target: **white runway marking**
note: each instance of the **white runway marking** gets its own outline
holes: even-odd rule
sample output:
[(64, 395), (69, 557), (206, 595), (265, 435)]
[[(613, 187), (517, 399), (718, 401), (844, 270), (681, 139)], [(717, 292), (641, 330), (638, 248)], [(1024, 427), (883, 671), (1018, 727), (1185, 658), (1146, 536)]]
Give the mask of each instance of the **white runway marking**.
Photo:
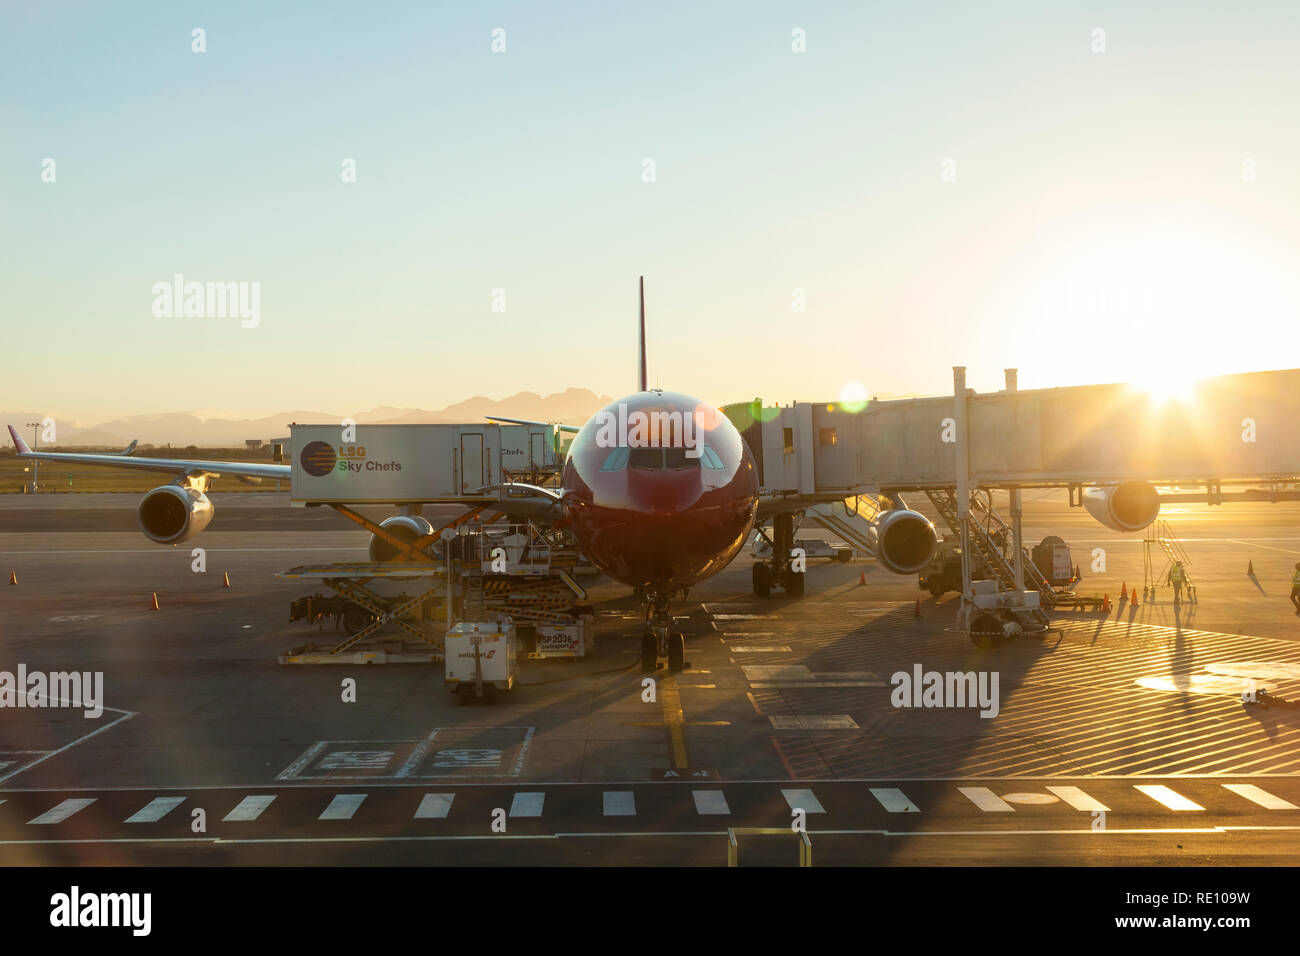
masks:
[(636, 816), (634, 793), (630, 791), (604, 791), (603, 796), (603, 816)]
[(791, 810), (802, 810), (810, 815), (814, 813), (821, 814), (826, 812), (811, 789), (782, 789), (782, 794)]
[(1110, 808), (1096, 800), (1077, 787), (1071, 786), (1049, 786), (1046, 789), (1060, 798), (1076, 810), (1092, 812), (1097, 811), (1107, 812)]
[(256, 820), (275, 799), (275, 795), (256, 795), (246, 797), (223, 818), (223, 822), (246, 822)]
[(1186, 798), (1166, 786), (1160, 785), (1135, 785), (1135, 789), (1145, 794), (1154, 800), (1175, 811), (1203, 811), (1205, 808)]
[(321, 820), (350, 820), (366, 798), (368, 794), (337, 794), (317, 819)]
[(869, 788), (870, 792), (886, 811), (893, 813), (898, 812), (919, 812), (919, 808), (908, 799), (901, 789), (893, 788)]
[(691, 792), (698, 815), (727, 815), (731, 812), (724, 793), (719, 790), (710, 790), (704, 791), (699, 790)]
[(978, 787), (959, 787), (958, 790), (980, 809), (987, 812), (1014, 812), (1014, 808), (988, 788)]
[(99, 734), (111, 729), (123, 721), (135, 716), (135, 712), (105, 706), (104, 711), (112, 710), (122, 715), (111, 722), (72, 741), (56, 750), (50, 751), (30, 762), (21, 765), (0, 777), (0, 783), (4, 783), (8, 779), (68, 750)]
[(509, 813), (509, 817), (530, 818), (536, 818), (541, 816), (545, 798), (545, 792), (519, 792), (514, 795)]
[(415, 819), (443, 819), (447, 817), (455, 797), (455, 793), (430, 793), (424, 795), (415, 814)]
[(29, 821), (29, 824), (42, 825), (60, 823), (96, 801), (96, 798), (76, 798), (65, 800), (48, 811)]
[(1253, 784), (1223, 784), (1224, 788), (1237, 794), (1267, 809), (1295, 810), (1300, 808), (1288, 801), (1274, 795)]
[(128, 823), (143, 823), (156, 822), (185, 801), (186, 797), (160, 797), (155, 799), (124, 821)]
[(796, 716), (772, 715), (769, 719), (773, 728), (779, 730), (838, 730), (859, 729), (859, 725), (848, 715), (800, 715)]
[(799, 680), (810, 681), (814, 679), (812, 673), (805, 665), (742, 665), (742, 669), (748, 681)]

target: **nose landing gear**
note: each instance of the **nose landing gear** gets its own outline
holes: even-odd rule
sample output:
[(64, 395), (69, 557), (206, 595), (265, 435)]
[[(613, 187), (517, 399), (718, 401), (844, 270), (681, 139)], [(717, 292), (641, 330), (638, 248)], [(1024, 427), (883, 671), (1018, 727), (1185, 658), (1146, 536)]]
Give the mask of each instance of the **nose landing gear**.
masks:
[(653, 593), (645, 597), (645, 616), (641, 647), (642, 671), (651, 672), (658, 670), (660, 657), (666, 657), (669, 671), (675, 673), (685, 669), (684, 650), (684, 635), (674, 628), (667, 594)]

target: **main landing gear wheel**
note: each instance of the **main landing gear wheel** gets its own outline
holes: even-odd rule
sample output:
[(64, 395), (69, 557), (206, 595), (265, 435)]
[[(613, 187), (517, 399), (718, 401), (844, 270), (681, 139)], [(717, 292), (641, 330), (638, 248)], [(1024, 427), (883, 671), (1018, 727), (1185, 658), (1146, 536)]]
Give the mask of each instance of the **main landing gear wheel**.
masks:
[(365, 627), (372, 623), (374, 616), (367, 610), (356, 604), (351, 604), (343, 610), (342, 621), (345, 632), (350, 635), (357, 633)]
[(785, 590), (786, 594), (792, 597), (801, 597), (804, 595), (805, 573), (801, 572), (787, 571), (785, 582)]
[(680, 632), (675, 631), (668, 634), (667, 647), (668, 668), (670, 672), (681, 672), (684, 668), (684, 635)]
[(769, 597), (771, 593), (773, 582), (771, 570), (767, 564), (759, 562), (752, 565), (752, 583), (753, 593), (757, 596), (763, 598)]
[(655, 634), (647, 632), (642, 635), (641, 652), (641, 658), (642, 670), (648, 672), (656, 671), (658, 664), (658, 644)]
[(987, 649), (996, 646), (1004, 637), (1001, 621), (992, 615), (982, 614), (973, 620), (970, 627), (970, 635), (972, 642), (979, 647)]
[(927, 581), (926, 588), (936, 600), (945, 594), (947, 589), (942, 579), (936, 576), (931, 576)]

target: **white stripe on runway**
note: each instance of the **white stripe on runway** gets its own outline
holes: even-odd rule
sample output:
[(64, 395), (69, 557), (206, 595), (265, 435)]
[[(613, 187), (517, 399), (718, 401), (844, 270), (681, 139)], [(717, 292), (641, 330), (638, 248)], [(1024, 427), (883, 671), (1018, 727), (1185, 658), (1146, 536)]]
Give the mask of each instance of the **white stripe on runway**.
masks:
[(1014, 808), (995, 794), (990, 789), (981, 787), (959, 787), (958, 790), (980, 809), (987, 812), (1014, 812)]
[(701, 815), (727, 815), (731, 812), (723, 792), (719, 790), (695, 790), (692, 794), (697, 813)]
[(337, 794), (317, 819), (322, 820), (350, 820), (366, 798), (368, 794)]
[(870, 792), (886, 811), (893, 813), (898, 812), (919, 812), (919, 808), (908, 799), (901, 789), (893, 788), (870, 788)]
[(176, 807), (185, 801), (186, 797), (160, 797), (153, 800), (131, 816), (126, 819), (125, 823), (145, 823), (156, 822)]
[(1288, 801), (1274, 795), (1253, 784), (1223, 784), (1224, 788), (1229, 790), (1253, 802), (1262, 807), (1269, 809), (1295, 810), (1300, 808)]
[(1182, 796), (1168, 787), (1161, 785), (1135, 785), (1135, 789), (1145, 794), (1154, 800), (1175, 811), (1203, 811), (1205, 808)]
[(29, 821), (29, 824), (53, 824), (61, 822), (93, 803), (97, 798), (78, 798), (76, 799), (67, 799), (43, 814)]
[(277, 798), (273, 795), (255, 795), (246, 797), (223, 818), (223, 822), (246, 822), (256, 820), (267, 807)]
[(447, 817), (455, 797), (455, 793), (429, 793), (424, 795), (415, 814), (415, 819), (443, 819)]
[(603, 816), (636, 816), (634, 793), (632, 791), (604, 791), (603, 796)]
[(806, 813), (825, 813), (824, 808), (811, 789), (782, 789), (782, 794), (792, 811), (801, 809)]
[(545, 796), (545, 792), (518, 792), (514, 795), (509, 813), (509, 817), (532, 818), (541, 817)]
[(1077, 810), (1093, 812), (1097, 811), (1108, 812), (1109, 808), (1077, 787), (1071, 786), (1047, 786), (1046, 789)]

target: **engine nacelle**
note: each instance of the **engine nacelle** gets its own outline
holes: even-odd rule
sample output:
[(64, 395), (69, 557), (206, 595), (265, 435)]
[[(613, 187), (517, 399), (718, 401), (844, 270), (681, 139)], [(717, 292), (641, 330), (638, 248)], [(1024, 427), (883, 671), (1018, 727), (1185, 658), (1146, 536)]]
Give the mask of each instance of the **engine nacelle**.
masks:
[(882, 512), (872, 524), (867, 534), (868, 539), (878, 563), (893, 573), (906, 575), (917, 573), (931, 562), (937, 547), (937, 535), (933, 524), (921, 514), (910, 510), (899, 509)]
[(138, 523), (141, 530), (147, 537), (158, 543), (175, 544), (193, 537), (205, 529), (213, 517), (213, 505), (202, 491), (175, 485), (165, 485), (148, 492), (138, 505)]
[[(380, 526), (401, 540), (408, 543), (433, 532), (433, 527), (424, 517), (416, 515), (396, 515), (381, 522)], [(398, 554), (397, 549), (390, 543), (376, 536), (372, 535), (369, 547), (370, 560), (375, 563), (392, 561)]]
[(1150, 483), (1139, 481), (1130, 481), (1115, 485), (1093, 486), (1083, 490), (1083, 506), (1101, 524), (1116, 531), (1127, 532), (1142, 530), (1157, 519), (1160, 509), (1159, 494)]

